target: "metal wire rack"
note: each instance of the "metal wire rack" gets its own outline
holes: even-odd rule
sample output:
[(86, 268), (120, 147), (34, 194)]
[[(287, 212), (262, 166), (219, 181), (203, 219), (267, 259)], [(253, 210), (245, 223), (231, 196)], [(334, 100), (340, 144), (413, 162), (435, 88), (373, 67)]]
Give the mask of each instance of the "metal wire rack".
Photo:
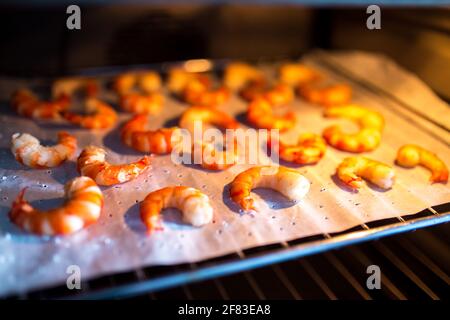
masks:
[[(258, 298), (263, 300), (265, 297), (249, 270), (265, 266), (271, 265), (274, 273), (294, 299), (301, 299), (300, 295), (284, 274), (282, 270), (275, 264), (327, 251), (326, 258), (363, 298), (369, 298), (358, 282), (353, 279), (351, 274), (333, 255), (330, 250), (436, 225), (450, 221), (450, 203), (445, 203), (440, 205), (429, 207), (416, 214), (381, 220), (362, 224), (341, 232), (317, 235), (240, 251), (224, 256), (195, 263), (184, 264), (173, 266), (156, 266), (136, 269), (132, 271), (106, 276), (83, 282), (81, 290), (68, 290), (66, 286), (61, 286), (29, 293), (12, 298), (33, 298), (96, 299), (125, 298), (145, 294), (147, 295), (160, 290), (180, 286), (183, 290), (186, 299), (193, 298), (186, 285), (190, 283), (211, 279), (223, 299), (227, 299), (227, 294), (218, 278), (241, 272)], [(323, 65), (346, 77), (349, 81), (357, 84), (388, 99), (400, 108), (411, 110), (408, 106), (382, 91), (356, 78), (326, 61), (322, 61)], [(306, 260), (301, 260), (300, 263), (309, 276), (316, 282), (329, 299), (333, 299), (337, 297)], [(402, 299), (406, 297), (387, 279), (385, 283), (396, 298)], [(355, 256), (360, 263), (367, 263), (371, 262), (363, 252), (356, 250)], [(426, 289), (420, 279), (414, 278), (417, 285), (422, 288), (429, 297), (436, 298), (435, 294)], [(395, 260), (396, 258), (386, 246), (382, 250), (388, 259)], [(436, 123), (421, 113), (416, 115), (438, 127)], [(441, 273), (448, 285), (448, 275)], [(413, 273), (406, 271), (408, 277), (415, 277)], [(433, 269), (433, 264), (428, 261), (424, 263), (428, 263)], [(421, 256), (425, 261), (427, 256)], [(440, 126), (439, 130), (445, 129)]]

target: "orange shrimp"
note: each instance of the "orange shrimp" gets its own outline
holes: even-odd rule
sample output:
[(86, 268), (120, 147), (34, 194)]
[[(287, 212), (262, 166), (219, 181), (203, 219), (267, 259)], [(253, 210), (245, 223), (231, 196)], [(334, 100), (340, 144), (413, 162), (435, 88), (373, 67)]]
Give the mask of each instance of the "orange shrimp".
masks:
[(182, 94), (187, 84), (193, 81), (200, 81), (204, 85), (208, 87), (211, 85), (211, 81), (209, 77), (204, 74), (189, 72), (181, 68), (176, 67), (169, 70), (168, 79), (168, 87), (171, 92), (177, 95)]
[(43, 211), (32, 207), (24, 198), (25, 189), (22, 190), (13, 204), (9, 216), (12, 222), (24, 230), (35, 234), (52, 236), (59, 235), (67, 235), (78, 231), (97, 221), (99, 219), (103, 205), (103, 196), (101, 191), (92, 179), (88, 177), (77, 177), (66, 184), (64, 188), (66, 200), (65, 204), (61, 207)]
[(37, 138), (27, 133), (15, 133), (12, 137), (11, 150), (17, 161), (27, 166), (34, 168), (48, 168), (57, 166), (71, 157), (74, 153), (77, 147), (77, 141), (75, 137), (66, 132), (58, 132), (58, 144), (50, 147), (42, 146)]
[(155, 72), (149, 71), (147, 72), (133, 72), (125, 73), (117, 77), (113, 85), (114, 88), (120, 97), (119, 105), (124, 111), (134, 113), (146, 113), (153, 114), (160, 111), (164, 102), (164, 96), (157, 91), (161, 89), (161, 77)]
[(121, 137), (123, 142), (128, 146), (138, 151), (160, 154), (166, 154), (172, 152), (172, 136), (179, 129), (175, 127), (169, 128), (163, 128), (153, 131), (149, 130), (145, 130), (148, 122), (148, 119), (146, 115), (136, 115), (124, 125), (121, 131)]
[(231, 184), (230, 191), (230, 198), (236, 203), (245, 211), (253, 210), (257, 211), (257, 210), (254, 204), (255, 200), (251, 194), (251, 190), (255, 188), (270, 188), (276, 190), (288, 198), (297, 201), (303, 198), (308, 193), (310, 186), (310, 182), (296, 170), (280, 166), (279, 167), (271, 166), (256, 166), (244, 171), (237, 175)]
[(162, 85), (161, 76), (160, 78), (159, 74), (153, 71), (139, 71), (135, 72), (130, 72), (124, 73), (118, 76), (115, 80), (113, 86), (116, 92), (120, 95), (124, 95), (129, 93), (137, 88), (141, 91), (148, 93), (152, 93), (160, 90)]
[(148, 194), (140, 206), (140, 213), (141, 219), (147, 228), (148, 232), (151, 233), (158, 230), (162, 230), (161, 219), (161, 211), (166, 208), (174, 207), (181, 211), (183, 221), (197, 227), (207, 224), (213, 219), (213, 208), (207, 195), (194, 188), (183, 186), (177, 186), (175, 187), (167, 187), (152, 192)]
[(225, 87), (219, 87), (216, 89), (212, 89), (210, 84), (205, 82), (198, 79), (195, 79), (188, 82), (185, 86), (182, 94), (183, 100), (189, 104), (194, 105), (209, 107), (216, 107), (224, 103), (229, 99), (230, 95), (229, 90)]
[(352, 90), (350, 86), (345, 84), (340, 84), (324, 86), (320, 86), (308, 84), (306, 85), (301, 85), (299, 88), (299, 94), (306, 100), (312, 103), (318, 104), (322, 105), (326, 107), (347, 104), (351, 100), (352, 94)]
[(88, 114), (84, 115), (75, 113), (68, 111), (63, 113), (63, 117), (68, 121), (74, 124), (84, 128), (91, 129), (103, 129), (108, 128), (112, 126), (116, 123), (117, 119), (117, 114), (115, 110), (109, 105), (95, 98), (88, 98), (85, 103)]
[(109, 163), (105, 159), (106, 155), (106, 151), (101, 148), (93, 146), (85, 147), (77, 159), (77, 168), (79, 173), (84, 176), (87, 176), (93, 179), (97, 184), (107, 186), (127, 182), (139, 176), (145, 169), (150, 167), (150, 157), (146, 156), (140, 159), (139, 161), (127, 164), (113, 165)]
[(410, 168), (418, 165), (422, 165), (431, 171), (430, 181), (433, 183), (443, 182), (444, 183), (448, 182), (449, 171), (445, 163), (435, 154), (419, 146), (410, 144), (402, 146), (398, 151), (396, 159), (396, 163), (401, 166)]
[(346, 158), (341, 162), (336, 171), (337, 177), (346, 185), (351, 188), (356, 189), (360, 188), (363, 182), (362, 177), (381, 188), (386, 189), (390, 189), (393, 185), (395, 181), (395, 171), (389, 166), (380, 162), (364, 157), (358, 156), (360, 157), (350, 157)]
[(323, 136), (327, 143), (336, 148), (345, 151), (359, 153), (374, 150), (379, 144), (381, 140), (381, 135), (384, 125), (384, 120), (382, 115), (375, 111), (356, 105), (348, 105), (344, 106), (340, 106), (330, 107), (325, 110), (325, 117), (342, 117), (356, 122), (361, 129), (357, 132), (352, 134), (343, 132), (340, 126), (334, 125), (327, 128), (323, 131)]
[(272, 141), (270, 138), (268, 141), (268, 147), (272, 149), (278, 144), (279, 156), (282, 160), (299, 164), (313, 164), (318, 162), (324, 155), (326, 151), (326, 144), (324, 140), (319, 136), (315, 134), (309, 133), (301, 134), (296, 144), (292, 145), (288, 145), (280, 141)]
[(98, 84), (96, 80), (90, 78), (80, 77), (76, 77), (72, 78), (66, 78), (60, 79), (54, 82), (52, 86), (52, 95), (56, 98), (62, 96), (67, 96), (72, 97), (75, 93), (79, 91), (83, 92), (84, 96), (93, 98), (97, 96), (99, 92), (99, 88)]
[(244, 87), (250, 82), (263, 82), (265, 77), (261, 71), (254, 67), (246, 63), (240, 62), (234, 62), (229, 64), (228, 64), (225, 70), (223, 82), (226, 87), (232, 90), (238, 90)]
[(323, 77), (315, 70), (309, 67), (299, 63), (286, 63), (281, 66), (279, 70), (280, 81), (285, 84), (292, 86), (296, 86), (308, 84), (317, 81)]
[(247, 121), (254, 126), (258, 128), (273, 129), (279, 129), (280, 131), (284, 131), (290, 129), (294, 126), (296, 121), (295, 114), (292, 112), (288, 112), (283, 115), (279, 116), (275, 115), (272, 108), (273, 105), (266, 99), (260, 98), (251, 102), (247, 110)]
[(238, 145), (236, 140), (234, 139), (232, 144), (228, 144), (226, 140), (221, 150), (218, 150), (214, 143), (206, 142), (194, 142), (192, 149), (192, 158), (195, 163), (199, 163), (204, 169), (211, 170), (224, 170), (236, 164), (238, 157)]
[(270, 88), (264, 83), (258, 82), (249, 82), (251, 83), (242, 90), (241, 90), (240, 94), (246, 101), (250, 102), (256, 99), (260, 98), (264, 98), (270, 102), (273, 106), (277, 106), (287, 104), (291, 102), (294, 98), (294, 93), (291, 87), (285, 84), (280, 83)]
[(13, 94), (11, 99), (11, 103), (14, 108), (18, 114), (26, 117), (38, 119), (60, 119), (60, 112), (61, 112), (67, 109), (70, 103), (70, 97), (64, 94), (61, 95), (50, 101), (42, 101), (35, 95), (30, 91), (26, 89), (20, 89)]
[(224, 129), (237, 129), (239, 125), (237, 121), (233, 118), (227, 114), (221, 111), (216, 109), (212, 109), (205, 107), (194, 106), (187, 109), (182, 115), (179, 122), (179, 126), (188, 130), (192, 133), (194, 132), (194, 128), (196, 123), (200, 123), (208, 125), (211, 124), (211, 125), (220, 127)]

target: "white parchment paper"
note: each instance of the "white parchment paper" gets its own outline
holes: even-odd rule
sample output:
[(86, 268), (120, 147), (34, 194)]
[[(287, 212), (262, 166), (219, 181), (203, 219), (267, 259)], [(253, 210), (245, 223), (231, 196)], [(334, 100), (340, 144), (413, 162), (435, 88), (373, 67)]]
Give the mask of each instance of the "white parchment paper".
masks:
[[(27, 132), (47, 142), (53, 142), (59, 130), (64, 129), (76, 135), (79, 140), (79, 150), (90, 143), (103, 146), (109, 150), (109, 160), (116, 163), (134, 161), (142, 155), (124, 146), (118, 135), (120, 125), (131, 116), (122, 112), (117, 127), (110, 130), (93, 132), (72, 127), (65, 124), (31, 120), (19, 117), (12, 112), (7, 101), (11, 92), (21, 86), (40, 85), (41, 80), (23, 82), (15, 79), (0, 79), (1, 112), (0, 128), (0, 296), (17, 293), (64, 283), (67, 277), (66, 270), (69, 265), (79, 265), (84, 280), (98, 276), (150, 265), (166, 265), (197, 261), (226, 254), (247, 248), (328, 232), (342, 231), (364, 222), (416, 213), (425, 208), (450, 201), (450, 191), (447, 184), (428, 184), (429, 174), (424, 168), (406, 169), (395, 166), (397, 178), (394, 188), (388, 191), (381, 191), (368, 186), (355, 193), (339, 186), (333, 177), (337, 163), (350, 154), (329, 148), (325, 157), (318, 165), (298, 167), (312, 183), (310, 191), (306, 198), (296, 205), (271, 190), (257, 190), (259, 212), (253, 215), (240, 213), (228, 198), (228, 185), (237, 174), (249, 166), (240, 165), (221, 172), (209, 172), (194, 166), (174, 165), (168, 156), (156, 156), (153, 161), (153, 167), (133, 181), (121, 185), (104, 188), (105, 206), (99, 222), (72, 236), (51, 238), (34, 236), (21, 231), (9, 221), (7, 213), (19, 190), (28, 185), (27, 199), (40, 208), (48, 208), (62, 203), (63, 185), (77, 175), (74, 159), (57, 168), (49, 170), (33, 170), (16, 163), (10, 151), (10, 136), (16, 132)], [(383, 56), (359, 52), (321, 53), (321, 58), (325, 57), (394, 94), (399, 98), (449, 125), (450, 108), (417, 78)], [(404, 115), (392, 101), (375, 94), (356, 83), (350, 82), (354, 90), (354, 102), (381, 111), (387, 120), (381, 146), (367, 156), (393, 165), (397, 149), (405, 143), (415, 143), (431, 149), (449, 164), (448, 133), (438, 131), (436, 136), (418, 127), (421, 120), (413, 114)], [(170, 185), (185, 185), (199, 188), (211, 198), (215, 212), (214, 222), (202, 228), (195, 228), (182, 224), (176, 210), (167, 210), (164, 214), (164, 231), (147, 236), (138, 214), (138, 204), (149, 192)], [(349, 122), (322, 118), (322, 108), (297, 98), (288, 108), (297, 112), (298, 123), (294, 131), (286, 135), (284, 139), (295, 139), (300, 132), (320, 132), (330, 124), (338, 123), (349, 126)], [(174, 125), (186, 105), (168, 97), (164, 110), (151, 124), (155, 128), (165, 125)], [(241, 120), (246, 104), (235, 95), (222, 109)], [(349, 81), (321, 66), (318, 53), (304, 57), (305, 62), (320, 69), (329, 76), (332, 82)], [(102, 93), (104, 99), (114, 102), (115, 96), (105, 89)], [(263, 68), (274, 75), (274, 65)]]

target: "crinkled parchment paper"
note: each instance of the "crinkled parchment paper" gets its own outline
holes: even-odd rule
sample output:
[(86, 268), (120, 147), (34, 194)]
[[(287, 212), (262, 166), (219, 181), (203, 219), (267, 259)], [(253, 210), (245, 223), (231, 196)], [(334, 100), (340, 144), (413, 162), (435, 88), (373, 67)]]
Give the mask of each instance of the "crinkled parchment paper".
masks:
[[(164, 265), (198, 261), (252, 247), (321, 233), (342, 231), (364, 222), (416, 213), (425, 208), (450, 201), (449, 185), (428, 183), (429, 174), (424, 168), (406, 169), (395, 166), (397, 180), (393, 190), (381, 191), (368, 186), (355, 193), (340, 187), (333, 177), (337, 164), (349, 154), (329, 148), (325, 157), (318, 165), (298, 167), (312, 183), (310, 193), (296, 205), (271, 190), (257, 191), (259, 212), (253, 215), (240, 213), (228, 198), (228, 185), (237, 174), (249, 166), (240, 165), (221, 172), (208, 172), (193, 166), (177, 165), (171, 162), (170, 156), (156, 156), (153, 161), (153, 167), (133, 181), (121, 185), (104, 188), (105, 206), (99, 222), (71, 236), (51, 238), (34, 236), (23, 232), (9, 222), (7, 214), (16, 194), (25, 186), (29, 187), (27, 198), (35, 205), (45, 209), (62, 203), (63, 184), (76, 175), (74, 159), (53, 170), (33, 170), (16, 163), (9, 149), (11, 135), (15, 132), (28, 132), (47, 142), (54, 141), (57, 131), (65, 129), (76, 135), (79, 140), (79, 150), (89, 144), (104, 146), (109, 150), (109, 160), (116, 163), (136, 160), (142, 155), (126, 147), (119, 141), (118, 128), (130, 115), (121, 113), (118, 125), (112, 130), (92, 132), (63, 124), (20, 118), (11, 112), (7, 100), (12, 91), (20, 86), (41, 85), (41, 80), (23, 82), (15, 79), (0, 79), (1, 107), (0, 132), (0, 296), (65, 283), (67, 266), (76, 265), (80, 267), (83, 280), (98, 276), (150, 265)], [(450, 114), (448, 106), (434, 95), (419, 79), (403, 70), (386, 57), (359, 52), (347, 52), (331, 53), (320, 52), (304, 57), (306, 62), (320, 69), (334, 81), (349, 81), (321, 66), (320, 60), (325, 58), (394, 94), (397, 98), (448, 125)], [(416, 143), (436, 152), (447, 162), (450, 157), (448, 133), (443, 130), (432, 133), (429, 125), (411, 112), (407, 113), (391, 101), (370, 91), (356, 83), (350, 82), (354, 89), (354, 101), (383, 113), (386, 123), (381, 146), (367, 156), (393, 165), (397, 149), (404, 143)], [(165, 230), (147, 236), (138, 214), (138, 203), (151, 191), (166, 186), (182, 184), (198, 188), (211, 198), (215, 212), (214, 222), (202, 228), (195, 228), (182, 224), (176, 210), (167, 210), (164, 214)], [(338, 123), (349, 126), (349, 122), (333, 119), (323, 119), (321, 108), (297, 99), (288, 107), (298, 112), (298, 122), (295, 132), (287, 135), (285, 139), (294, 139), (300, 131), (320, 133), (327, 125)], [(186, 106), (169, 97), (163, 113), (154, 119), (152, 126), (173, 125)], [(241, 119), (246, 104), (234, 96), (222, 109)], [(114, 103), (115, 96), (104, 89), (103, 98)], [(274, 74), (275, 66), (267, 66), (267, 72)]]

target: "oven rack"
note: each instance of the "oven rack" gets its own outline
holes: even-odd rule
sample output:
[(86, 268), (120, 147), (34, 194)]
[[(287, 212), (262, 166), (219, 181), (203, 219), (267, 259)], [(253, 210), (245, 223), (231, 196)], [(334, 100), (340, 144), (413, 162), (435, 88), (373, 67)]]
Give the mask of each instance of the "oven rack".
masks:
[(82, 282), (82, 290), (68, 290), (65, 285), (33, 292), (11, 298), (25, 299), (111, 299), (124, 298), (136, 296), (191, 283), (215, 278), (266, 266), (352, 245), (444, 223), (450, 222), (450, 202), (427, 208), (416, 214), (385, 219), (362, 224), (342, 232), (328, 233), (247, 249), (220, 257), (194, 263), (189, 263), (172, 266), (155, 266), (140, 268), (131, 271), (109, 275)]

